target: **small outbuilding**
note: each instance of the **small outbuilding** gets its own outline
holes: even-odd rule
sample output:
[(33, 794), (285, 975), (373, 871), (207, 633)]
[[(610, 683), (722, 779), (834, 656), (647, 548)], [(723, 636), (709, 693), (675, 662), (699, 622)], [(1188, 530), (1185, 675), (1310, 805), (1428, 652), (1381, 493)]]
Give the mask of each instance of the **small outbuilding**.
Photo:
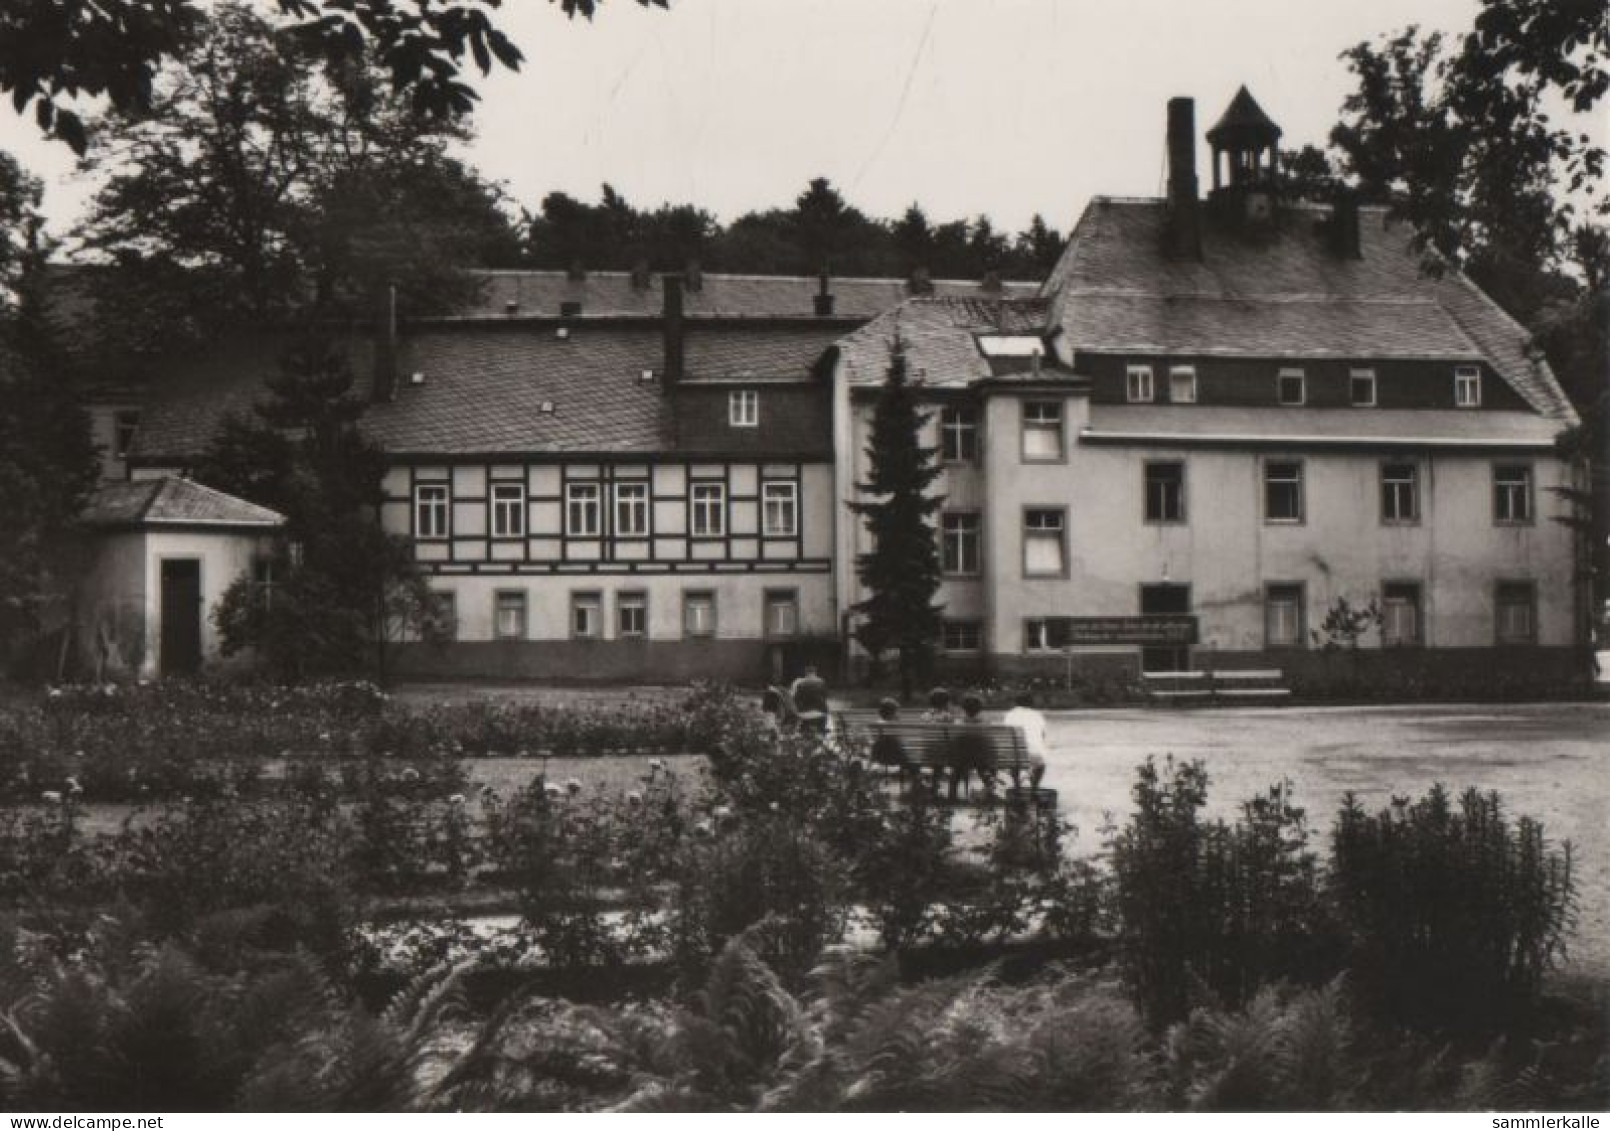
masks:
[(81, 514), (83, 557), (78, 570), (73, 612), (74, 636), (81, 663), (100, 679), (115, 676), (146, 678), (193, 674), (220, 654), (220, 640), (211, 615), (229, 585), (245, 574), (271, 586), (274, 551), (286, 521), (282, 514), (186, 479), (171, 477), (103, 484)]

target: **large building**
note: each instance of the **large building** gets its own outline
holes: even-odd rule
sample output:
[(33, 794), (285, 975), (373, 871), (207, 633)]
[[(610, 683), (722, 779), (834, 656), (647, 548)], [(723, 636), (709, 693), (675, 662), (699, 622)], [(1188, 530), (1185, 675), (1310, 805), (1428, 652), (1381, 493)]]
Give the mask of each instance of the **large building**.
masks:
[[(1408, 665), (1490, 665), (1496, 648), (1526, 650), (1525, 665), (1568, 665), (1579, 624), (1571, 529), (1555, 520), (1574, 470), (1554, 454), (1554, 437), (1576, 418), (1545, 364), (1526, 352), (1527, 333), (1457, 271), (1428, 272), (1405, 227), (1345, 199), (1327, 208), (1284, 200), (1275, 158), (1279, 130), (1243, 89), (1209, 135), (1214, 189), (1199, 200), (1192, 102), (1179, 98), (1169, 105), (1169, 196), (1161, 200), (1095, 198), (1078, 221), (1060, 262), (1036, 299), (981, 303), (944, 298), (912, 299), (848, 337), (839, 352), (839, 481), (862, 478), (872, 402), (897, 334), (934, 405), (930, 440), (943, 454), (944, 650), (951, 659), (1003, 673), (1097, 667), (1295, 669), (1318, 662), (1328, 613), (1341, 601), (1381, 610), (1381, 625), (1361, 641), (1382, 676)], [(864, 530), (844, 526), (839, 561), (865, 549)], [(840, 607), (859, 599), (853, 572), (839, 572)]]
[[(404, 536), (455, 613), (457, 640), (445, 649), (412, 648), (404, 667), (419, 674), (607, 679), (774, 678), (806, 661), (854, 667), (855, 556), (867, 549), (864, 529), (845, 505), (864, 476), (870, 410), (898, 335), (933, 410), (929, 440), (942, 454), (945, 662), (974, 673), (1302, 666), (1320, 662), (1327, 615), (1342, 601), (1381, 609), (1381, 625), (1362, 640), (1374, 670), (1388, 677), (1406, 664), (1490, 665), (1496, 649), (1524, 652), (1529, 670), (1565, 669), (1579, 626), (1572, 530), (1555, 520), (1574, 470), (1554, 455), (1554, 436), (1576, 419), (1546, 365), (1526, 351), (1527, 334), (1456, 270), (1428, 271), (1408, 232), (1379, 209), (1289, 201), (1281, 189), (1277, 128), (1243, 89), (1208, 135), (1213, 187), (1202, 197), (1191, 100), (1169, 104), (1167, 198), (1092, 200), (1050, 278), (1037, 285), (626, 273), (491, 272), (473, 309), (378, 329), (352, 342), (353, 363), (374, 381), (364, 425), (390, 454), (383, 523)], [(269, 339), (232, 341), (167, 373), (123, 447), (132, 478), (183, 473), (229, 411), (250, 411), (279, 352)]]
[[(1021, 285), (618, 273), (500, 272), (487, 274), (480, 305), (450, 317), (414, 320), (350, 342), (352, 366), (374, 382), (363, 426), (390, 456), (381, 518), (388, 531), (412, 538), (417, 559), (452, 610), (456, 638), (447, 648), (404, 647), (398, 668), (415, 675), (648, 680), (780, 678), (808, 661), (834, 668), (840, 659), (833, 551), (840, 514), (832, 452), (832, 348), (837, 340), (915, 291), (986, 297), (1033, 291)], [(281, 342), (269, 335), (231, 340), (172, 369), (146, 404), (127, 462), (135, 479), (185, 472), (229, 413), (250, 413), (277, 367)]]

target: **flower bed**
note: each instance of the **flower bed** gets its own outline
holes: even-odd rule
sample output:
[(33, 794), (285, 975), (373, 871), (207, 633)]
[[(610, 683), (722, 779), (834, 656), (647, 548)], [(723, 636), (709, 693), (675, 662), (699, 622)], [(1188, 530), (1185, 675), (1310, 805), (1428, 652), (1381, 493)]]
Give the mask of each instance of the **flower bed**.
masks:
[(709, 750), (741, 712), (730, 689), (697, 684), (682, 701), (630, 701), (609, 705), (548, 706), (490, 701), (417, 706), (398, 703), (367, 682), (292, 687), (166, 682), (154, 685), (53, 688), (35, 702), (0, 707), (0, 800), (36, 800), (45, 794), (74, 794), (87, 801), (146, 801), (189, 795), (253, 791), (265, 785), (328, 776), (353, 794), (361, 782), (434, 783), (437, 792), (451, 792), (464, 784), (456, 762), (463, 757), (656, 755)]

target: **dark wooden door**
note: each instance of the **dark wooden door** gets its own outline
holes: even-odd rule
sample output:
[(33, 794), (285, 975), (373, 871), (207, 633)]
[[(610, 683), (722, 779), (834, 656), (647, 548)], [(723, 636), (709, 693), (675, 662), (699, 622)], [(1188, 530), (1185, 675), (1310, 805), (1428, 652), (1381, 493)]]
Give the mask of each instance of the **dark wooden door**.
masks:
[[(1161, 583), (1141, 585), (1140, 602), (1142, 615), (1166, 615), (1189, 614), (1191, 606), (1189, 585)], [(1189, 669), (1190, 657), (1188, 648), (1172, 646), (1142, 648), (1142, 670), (1149, 672), (1183, 671)]]
[(201, 663), (201, 625), (202, 605), (200, 561), (196, 559), (172, 559), (161, 562), (160, 635), (160, 664), (163, 675), (184, 675), (196, 673)]

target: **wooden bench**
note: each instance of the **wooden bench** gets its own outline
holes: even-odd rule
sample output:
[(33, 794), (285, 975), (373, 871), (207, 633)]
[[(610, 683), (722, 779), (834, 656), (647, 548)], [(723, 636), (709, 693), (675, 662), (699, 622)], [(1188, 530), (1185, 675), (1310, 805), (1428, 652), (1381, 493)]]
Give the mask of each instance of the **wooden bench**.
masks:
[(1291, 693), (1283, 684), (1283, 672), (1278, 669), (1198, 671), (1149, 672), (1142, 675), (1142, 681), (1147, 697), (1157, 703), (1184, 704), (1192, 702), (1219, 702), (1235, 700), (1276, 700), (1289, 697)]
[[(908, 773), (955, 771), (1005, 773), (1015, 785), (1042, 763), (1028, 752), (1022, 730), (998, 724), (948, 723), (920, 720), (885, 721), (874, 711), (840, 711), (834, 717), (835, 728), (841, 742), (879, 764)], [(961, 784), (969, 784), (965, 774)]]

